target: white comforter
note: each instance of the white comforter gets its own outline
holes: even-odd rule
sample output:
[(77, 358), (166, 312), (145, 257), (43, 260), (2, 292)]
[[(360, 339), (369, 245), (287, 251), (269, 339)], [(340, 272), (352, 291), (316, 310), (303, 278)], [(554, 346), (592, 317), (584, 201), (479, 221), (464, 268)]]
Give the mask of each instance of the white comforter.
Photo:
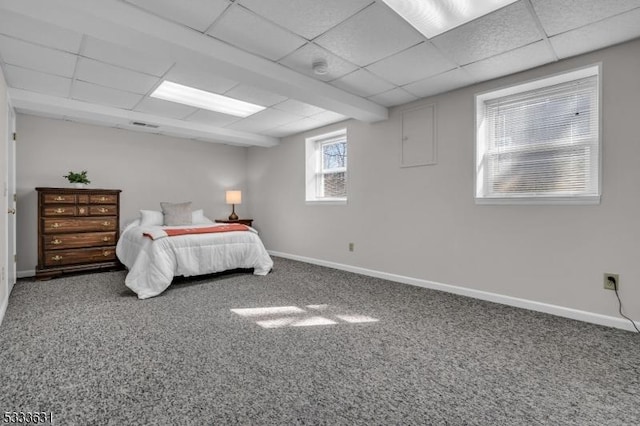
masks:
[[(129, 270), (124, 283), (138, 295), (138, 299), (146, 299), (162, 293), (171, 283), (174, 276), (189, 276), (206, 274), (239, 268), (254, 268), (254, 275), (266, 275), (272, 268), (273, 262), (255, 230), (201, 234), (192, 234), (152, 239), (142, 235), (146, 232), (158, 234), (159, 227), (141, 227), (138, 219), (125, 228), (117, 244), (116, 253), (119, 259)], [(185, 226), (190, 228), (213, 225), (205, 224)]]

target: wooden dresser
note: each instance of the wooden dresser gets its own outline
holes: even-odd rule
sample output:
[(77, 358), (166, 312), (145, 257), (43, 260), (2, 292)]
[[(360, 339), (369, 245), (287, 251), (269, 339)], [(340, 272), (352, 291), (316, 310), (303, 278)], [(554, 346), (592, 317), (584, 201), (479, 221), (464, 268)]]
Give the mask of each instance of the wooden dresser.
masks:
[(120, 190), (93, 189), (53, 188), (36, 188), (38, 195), (38, 264), (36, 270), (36, 279), (45, 279), (66, 273), (104, 269), (117, 269), (122, 267), (115, 254), (115, 248), (119, 235), (119, 206)]

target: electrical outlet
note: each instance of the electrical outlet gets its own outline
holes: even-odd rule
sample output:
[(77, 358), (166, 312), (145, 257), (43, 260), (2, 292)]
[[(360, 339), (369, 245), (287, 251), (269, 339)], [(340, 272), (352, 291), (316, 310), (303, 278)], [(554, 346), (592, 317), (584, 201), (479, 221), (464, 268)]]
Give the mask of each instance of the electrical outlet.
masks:
[(603, 282), (604, 289), (609, 290), (614, 290), (619, 289), (620, 284), (619, 275), (619, 274), (608, 273), (604, 273)]
[(354, 251), (354, 243), (350, 242), (348, 246), (349, 251), (352, 252)]

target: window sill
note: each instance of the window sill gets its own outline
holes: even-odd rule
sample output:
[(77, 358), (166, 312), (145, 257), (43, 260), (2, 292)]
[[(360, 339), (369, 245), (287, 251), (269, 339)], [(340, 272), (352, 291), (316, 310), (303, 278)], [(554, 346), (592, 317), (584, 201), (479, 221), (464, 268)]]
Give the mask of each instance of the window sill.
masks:
[(500, 197), (493, 197), (475, 198), (475, 203), (478, 205), (599, 205), (601, 196), (582, 196), (580, 197)]
[(309, 205), (346, 205), (347, 203), (347, 199), (331, 199), (321, 200), (317, 199), (319, 200), (306, 200), (306, 204)]

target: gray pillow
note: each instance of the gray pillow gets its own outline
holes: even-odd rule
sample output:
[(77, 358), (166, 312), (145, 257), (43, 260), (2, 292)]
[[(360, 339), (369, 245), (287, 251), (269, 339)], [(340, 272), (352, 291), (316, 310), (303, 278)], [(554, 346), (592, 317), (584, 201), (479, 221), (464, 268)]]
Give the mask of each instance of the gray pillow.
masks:
[(192, 202), (176, 203), (161, 202), (160, 204), (164, 217), (164, 225), (172, 226), (177, 225), (188, 225), (192, 224)]

